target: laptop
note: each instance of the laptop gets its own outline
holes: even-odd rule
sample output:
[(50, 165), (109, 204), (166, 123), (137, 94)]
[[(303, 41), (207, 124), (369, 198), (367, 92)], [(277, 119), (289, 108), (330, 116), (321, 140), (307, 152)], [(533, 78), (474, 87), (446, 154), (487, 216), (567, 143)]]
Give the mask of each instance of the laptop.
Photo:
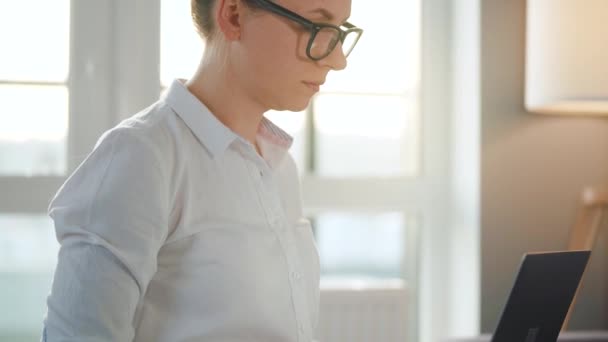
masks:
[(514, 284), (496, 329), (492, 337), (491, 342), (553, 342), (557, 341), (558, 336), (590, 256), (591, 251), (562, 251), (562, 252), (528, 253), (524, 255)]

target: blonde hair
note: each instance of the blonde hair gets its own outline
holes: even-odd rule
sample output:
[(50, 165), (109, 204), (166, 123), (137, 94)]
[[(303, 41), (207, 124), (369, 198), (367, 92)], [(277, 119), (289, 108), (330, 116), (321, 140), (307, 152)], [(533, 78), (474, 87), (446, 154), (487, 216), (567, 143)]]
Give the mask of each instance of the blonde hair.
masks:
[[(214, 7), (218, 0), (191, 0), (191, 14), (193, 22), (199, 35), (204, 39), (208, 41), (214, 39), (217, 32), (216, 24), (213, 16), (214, 12)], [(241, 0), (243, 4), (244, 4), (251, 8), (256, 8), (255, 4), (249, 0)]]
[(197, 31), (200, 36), (205, 40), (209, 40), (214, 33), (215, 29), (215, 26), (213, 18), (213, 8), (216, 1), (214, 0), (191, 0), (191, 16)]

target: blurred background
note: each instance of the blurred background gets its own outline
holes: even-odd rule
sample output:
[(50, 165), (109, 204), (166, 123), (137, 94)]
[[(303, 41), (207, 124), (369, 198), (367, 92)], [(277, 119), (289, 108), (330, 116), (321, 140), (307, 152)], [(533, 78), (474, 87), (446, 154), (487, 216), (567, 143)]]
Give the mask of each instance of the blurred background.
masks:
[[(552, 118), (536, 116), (523, 109), (526, 0), (352, 0), (351, 22), (365, 31), (348, 61), (348, 69), (332, 74), (304, 112), (268, 112), (266, 116), (296, 138), (291, 152), (300, 171), (305, 211), (313, 226), (322, 265), (322, 341), (432, 341), (493, 331), (511, 286), (522, 254), (526, 251), (564, 249), (576, 214), (578, 194), (584, 185), (608, 183), (608, 121), (600, 118)], [(30, 342), (39, 340), (58, 249), (53, 224), (46, 214), (47, 204), (68, 175), (78, 166), (104, 131), (155, 101), (174, 78), (190, 78), (205, 48), (191, 22), (189, 0), (40, 0), (22, 1), (0, 0), (0, 257), (0, 342)], [(571, 323), (573, 329), (608, 329), (607, 235), (602, 233)]]

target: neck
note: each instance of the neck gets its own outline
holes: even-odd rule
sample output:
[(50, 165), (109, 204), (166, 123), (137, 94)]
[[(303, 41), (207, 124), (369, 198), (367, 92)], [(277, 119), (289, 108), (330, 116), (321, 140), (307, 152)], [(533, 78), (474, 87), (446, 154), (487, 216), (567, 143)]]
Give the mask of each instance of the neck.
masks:
[(238, 80), (230, 66), (229, 62), (222, 63), (221, 58), (205, 55), (193, 77), (187, 81), (186, 85), (190, 92), (209, 108), (212, 114), (225, 125), (233, 131), (256, 146), (256, 134), (264, 113), (267, 109), (254, 100), (245, 90)]

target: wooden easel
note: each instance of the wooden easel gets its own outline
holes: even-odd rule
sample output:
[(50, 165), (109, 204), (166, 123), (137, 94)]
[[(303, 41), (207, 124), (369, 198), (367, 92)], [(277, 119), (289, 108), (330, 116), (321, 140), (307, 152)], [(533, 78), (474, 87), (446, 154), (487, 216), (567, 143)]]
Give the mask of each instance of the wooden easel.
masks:
[[(575, 225), (571, 228), (568, 250), (591, 250), (596, 242), (600, 228), (608, 216), (608, 191), (603, 191), (593, 188), (585, 188), (582, 194), (580, 207)], [(562, 331), (566, 330), (581, 286), (579, 286), (570, 307), (562, 327)]]

